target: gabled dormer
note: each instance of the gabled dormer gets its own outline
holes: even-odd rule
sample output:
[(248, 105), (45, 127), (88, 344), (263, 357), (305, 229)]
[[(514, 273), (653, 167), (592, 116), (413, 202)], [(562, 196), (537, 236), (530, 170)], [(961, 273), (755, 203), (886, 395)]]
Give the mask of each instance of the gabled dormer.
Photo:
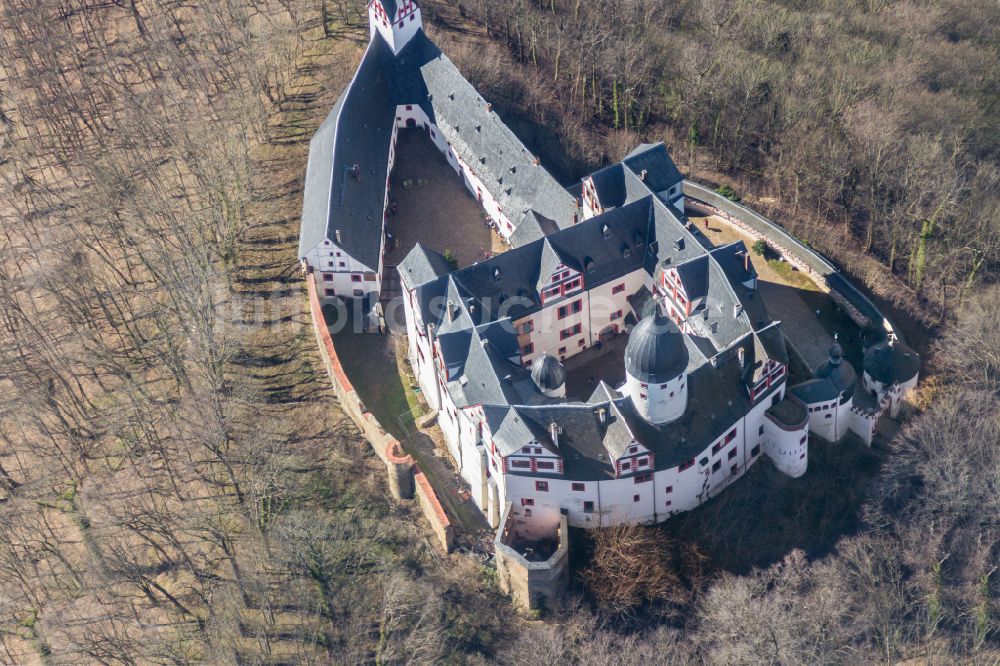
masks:
[(394, 52), (397, 55), (421, 28), (421, 19), (419, 6), (417, 0), (370, 0), (368, 7), (370, 26), (370, 37), (374, 38), (377, 31)]

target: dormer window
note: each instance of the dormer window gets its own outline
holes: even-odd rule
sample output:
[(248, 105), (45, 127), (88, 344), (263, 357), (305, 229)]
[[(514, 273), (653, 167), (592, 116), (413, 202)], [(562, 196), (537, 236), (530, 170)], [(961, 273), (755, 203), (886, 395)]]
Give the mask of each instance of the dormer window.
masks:
[(623, 245), (621, 250), (622, 256), (623, 258), (627, 259), (631, 256), (631, 251), (629, 247)]
[(611, 236), (610, 228), (606, 223), (602, 228), (602, 235), (604, 239), (609, 239)]
[(673, 246), (675, 250), (679, 251), (683, 251), (685, 248), (685, 242), (683, 238), (679, 238), (674, 241)]
[(493, 275), (495, 281), (499, 282), (502, 278), (502, 274), (499, 268), (494, 268)]

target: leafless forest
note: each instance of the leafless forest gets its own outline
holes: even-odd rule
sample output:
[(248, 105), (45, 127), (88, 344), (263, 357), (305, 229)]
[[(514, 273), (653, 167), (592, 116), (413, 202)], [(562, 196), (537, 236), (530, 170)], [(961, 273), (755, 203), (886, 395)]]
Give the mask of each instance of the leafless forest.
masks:
[(353, 73), (367, 33), (361, 0), (5, 0), (0, 6), (0, 515), (0, 662), (16, 664), (259, 663), (896, 663), (995, 663), (1000, 657), (1000, 544), (1000, 351), (998, 269), (1000, 14), (989, 0), (918, 2), (580, 2), (576, 0), (424, 2), (425, 25), (459, 65), (568, 178), (621, 154), (642, 138), (668, 140), (681, 167), (702, 179), (727, 184), (843, 264), (911, 321), (936, 327), (926, 344), (932, 366), (913, 417), (881, 459), (865, 496), (861, 526), (821, 557), (796, 549), (768, 568), (732, 572), (691, 544), (640, 531), (598, 536), (566, 607), (548, 609), (545, 623), (517, 616), (494, 588), (490, 570), (465, 555), (441, 556), (427, 542), (419, 514), (389, 501), (379, 467), (324, 382), (294, 254), (307, 141)]

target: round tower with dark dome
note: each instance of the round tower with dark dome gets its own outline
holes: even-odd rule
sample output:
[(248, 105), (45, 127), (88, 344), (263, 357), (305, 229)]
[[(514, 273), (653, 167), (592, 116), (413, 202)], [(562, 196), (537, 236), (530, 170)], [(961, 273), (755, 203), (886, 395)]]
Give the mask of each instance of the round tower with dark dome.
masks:
[(553, 356), (544, 353), (531, 364), (531, 378), (540, 392), (548, 397), (555, 398), (563, 398), (566, 394), (566, 381), (567, 373), (561, 362)]
[(664, 424), (682, 417), (687, 407), (687, 380), (688, 352), (682, 333), (674, 322), (657, 308), (656, 312), (646, 317), (635, 326), (630, 335), (625, 351), (626, 382), (623, 391), (630, 396), (638, 414), (652, 424)]

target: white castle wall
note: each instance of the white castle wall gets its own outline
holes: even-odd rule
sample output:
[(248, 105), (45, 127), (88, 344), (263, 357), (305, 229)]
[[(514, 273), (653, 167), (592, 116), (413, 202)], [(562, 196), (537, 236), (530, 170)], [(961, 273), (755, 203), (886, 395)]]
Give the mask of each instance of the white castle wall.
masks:
[[(746, 470), (764, 454), (769, 441), (780, 462), (779, 469), (793, 476), (800, 476), (805, 470), (808, 460), (798, 440), (809, 431), (805, 428), (792, 432), (771, 433), (765, 411), (783, 398), (784, 384), (774, 394), (752, 408), (750, 412), (694, 457), (693, 464), (682, 470), (680, 465), (654, 473), (651, 480), (635, 475), (612, 479), (582, 481), (569, 478), (543, 478), (538, 476), (507, 474), (496, 480), (501, 495), (520, 509), (528, 509), (545, 524), (556, 520), (561, 510), (566, 509), (570, 525), (578, 527), (608, 526), (624, 522), (649, 523), (662, 521), (677, 513), (693, 509), (718, 494), (731, 483), (745, 474)], [(545, 491), (538, 490), (536, 481), (544, 481), (549, 488)], [(593, 502), (593, 511), (585, 511), (585, 502)], [(573, 490), (574, 483), (583, 485), (583, 490)], [(531, 500), (531, 506), (524, 504), (521, 500)]]
[(863, 381), (864, 389), (870, 393), (880, 402), (885, 395), (889, 397), (888, 412), (892, 418), (897, 418), (900, 407), (908, 394), (915, 389), (918, 383), (918, 375), (903, 383), (899, 384), (887, 385), (872, 378), (866, 370), (863, 376)]
[(763, 423), (765, 443), (764, 451), (780, 471), (794, 478), (798, 478), (806, 472), (808, 461), (808, 426), (798, 429), (789, 429), (769, 417), (764, 419)]
[(687, 373), (683, 372), (679, 377), (664, 383), (649, 384), (642, 382), (631, 374), (626, 373), (626, 382), (624, 388), (624, 392), (631, 397), (638, 413), (649, 422), (656, 424), (661, 424), (676, 420), (685, 414), (687, 406)]

